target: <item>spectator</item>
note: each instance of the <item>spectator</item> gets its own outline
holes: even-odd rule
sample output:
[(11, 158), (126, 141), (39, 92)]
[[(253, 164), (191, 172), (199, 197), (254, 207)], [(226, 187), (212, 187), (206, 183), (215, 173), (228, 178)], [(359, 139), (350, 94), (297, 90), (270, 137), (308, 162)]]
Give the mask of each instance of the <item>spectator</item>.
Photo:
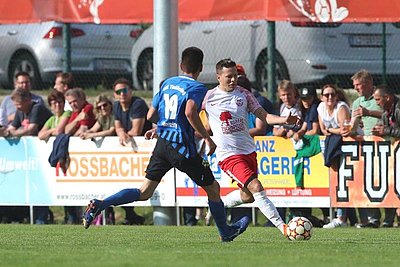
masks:
[[(319, 141), (320, 128), (319, 125), (317, 108), (320, 102), (315, 89), (306, 87), (301, 89), (299, 93), (300, 97), (299, 108), (302, 115), (303, 123), (301, 127), (293, 136), (293, 140), (295, 144), (296, 154), (295, 174), (297, 187), (304, 188), (303, 174), (303, 157), (310, 157), (321, 152)], [(294, 216), (302, 216), (307, 217), (316, 228), (319, 224), (322, 227), (323, 222), (328, 222), (329, 214), (329, 208), (321, 208), (324, 218), (322, 224), (317, 218), (312, 215), (312, 208), (296, 208), (291, 210)], [(306, 156), (303, 151), (308, 147), (308, 155)], [(312, 149), (312, 144), (314, 144), (317, 143), (317, 148)], [(298, 174), (297, 168), (301, 169)], [(301, 160), (297, 159), (301, 157)]]
[[(318, 113), (319, 125), (323, 134), (327, 136), (325, 143), (325, 165), (333, 168), (337, 170), (339, 163), (336, 157), (341, 154), (340, 149), (342, 137), (349, 136), (351, 133), (350, 129), (344, 127), (345, 120), (350, 121), (350, 109), (344, 94), (341, 90), (334, 85), (328, 84), (322, 88), (321, 96), (323, 101), (317, 106)], [(354, 209), (337, 208), (337, 217), (331, 222), (323, 226), (323, 228), (331, 229), (331, 228), (347, 226), (347, 217), (354, 214)], [(332, 157), (328, 156), (330, 150), (334, 151), (334, 156)], [(332, 145), (331, 144), (330, 140), (333, 140)]]
[[(291, 115), (301, 117), (301, 114), (298, 102), (299, 94), (294, 84), (287, 80), (283, 80), (278, 86), (278, 91), (279, 97), (282, 103), (280, 109), (280, 116), (285, 117), (291, 114)], [(296, 125), (276, 125), (273, 129), (273, 135), (282, 137), (291, 138), (294, 134), (300, 128)]]
[[(359, 96), (352, 104), (352, 128), (358, 127), (359, 125), (363, 125), (363, 134), (368, 136), (372, 134), (371, 131), (381, 117), (383, 112), (380, 106), (376, 102), (373, 96), (374, 88), (372, 75), (367, 70), (363, 69), (352, 75), (353, 85)], [(358, 228), (369, 227), (378, 228), (381, 215), (379, 208), (359, 208), (360, 224), (355, 225)]]
[[(376, 102), (383, 110), (383, 113), (381, 118), (381, 122), (377, 124), (372, 128), (371, 132), (373, 135), (380, 136), (386, 138), (390, 137), (391, 138), (400, 139), (400, 104), (399, 100), (391, 89), (386, 87), (382, 85), (377, 87), (373, 95)], [(385, 208), (385, 217), (381, 227), (393, 227), (394, 220), (396, 213), (396, 208)], [(381, 214), (378, 208), (379, 213), (376, 218), (379, 219), (379, 224)]]
[[(33, 136), (37, 136), (39, 131), (43, 126), (48, 119), (52, 116), (51, 111), (49, 110), (43, 105), (32, 100), (32, 96), (28, 90), (20, 88), (16, 88), (12, 93), (11, 98), (17, 110), (13, 121), (7, 128), (3, 128), (3, 130), (0, 134), (1, 136), (10, 137)], [(47, 223), (50, 214), (49, 207), (45, 206), (39, 207), (34, 207), (34, 219), (36, 224), (43, 224)]]
[[(11, 124), (11, 123), (14, 119), (17, 108), (15, 106), (11, 98), (11, 95), (7, 95), (3, 100), (0, 107), (0, 125), (6, 127)], [(30, 92), (31, 86), (31, 80), (29, 74), (25, 72), (19, 72), (15, 75), (14, 82), (14, 87), (15, 89), (20, 88), (29, 92)], [(36, 102), (44, 105), (44, 101), (43, 101), (42, 97), (39, 96), (31, 93), (31, 98), (33, 102)]]
[(96, 117), (96, 123), (88, 131), (81, 133), (80, 137), (83, 139), (90, 139), (96, 137), (115, 136), (115, 122), (113, 113), (112, 109), (113, 105), (112, 101), (105, 95), (101, 95), (96, 98), (95, 104), (96, 110), (95, 109)]
[[(114, 96), (117, 101), (114, 104), (113, 111), (115, 119), (115, 129), (121, 145), (125, 146), (133, 142), (132, 137), (139, 136), (143, 136), (145, 132), (152, 128), (152, 123), (146, 119), (148, 107), (144, 100), (136, 96), (132, 96), (132, 87), (127, 79), (121, 78), (115, 81), (113, 86), (114, 90)], [(144, 224), (144, 217), (138, 215), (133, 208), (127, 207), (123, 207), (126, 213), (125, 218), (125, 224), (129, 225), (136, 224)]]
[[(75, 87), (75, 83), (72, 73), (66, 73), (60, 72), (56, 74), (56, 76), (55, 83), (53, 88), (65, 95), (66, 91)], [(66, 102), (65, 105), (65, 110), (69, 110), (72, 111), (72, 109), (68, 102)]]
[(74, 88), (69, 90), (65, 93), (65, 97), (72, 109), (72, 113), (65, 128), (65, 134), (73, 136), (78, 136), (89, 129), (94, 125), (96, 121), (95, 116), (93, 112), (93, 105), (89, 104), (86, 99), (86, 95), (81, 88)]
[[(293, 83), (287, 80), (282, 80), (278, 86), (278, 91), (279, 97), (282, 103), (280, 107), (280, 116), (285, 117), (291, 114), (291, 115), (301, 117), (301, 114), (298, 102), (299, 95), (298, 91)], [(275, 125), (273, 129), (273, 135), (286, 138), (291, 138), (294, 134), (300, 127), (297, 125), (293, 124), (291, 125)], [(286, 217), (286, 208), (277, 208), (278, 211), (281, 217), (285, 219)], [(272, 226), (270, 222), (267, 222), (266, 226)]]
[[(113, 113), (112, 109), (113, 107), (113, 103), (106, 95), (101, 95), (96, 98), (95, 105), (96, 109), (95, 110), (97, 120), (95, 124), (88, 131), (81, 133), (80, 137), (83, 139), (92, 139), (98, 137), (115, 136), (115, 122)], [(105, 215), (107, 219), (107, 224), (115, 224), (115, 213), (113, 207), (108, 207)], [(102, 218), (103, 217), (99, 216), (94, 224), (102, 224)]]
[(56, 90), (52, 90), (48, 96), (48, 103), (53, 113), (53, 115), (46, 122), (43, 127), (40, 131), (38, 135), (39, 139), (47, 141), (51, 136), (55, 136), (65, 131), (65, 127), (68, 121), (72, 111), (64, 111), (64, 105), (65, 101), (64, 94)]

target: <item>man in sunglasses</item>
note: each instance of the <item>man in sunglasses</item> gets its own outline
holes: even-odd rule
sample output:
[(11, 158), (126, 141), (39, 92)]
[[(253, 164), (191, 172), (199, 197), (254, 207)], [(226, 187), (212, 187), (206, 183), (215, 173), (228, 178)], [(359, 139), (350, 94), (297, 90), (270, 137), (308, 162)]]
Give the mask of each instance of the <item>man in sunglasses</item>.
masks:
[[(132, 94), (132, 87), (127, 79), (123, 78), (119, 78), (113, 83), (114, 97), (117, 101), (114, 102), (113, 108), (113, 112), (115, 119), (115, 125), (116, 133), (119, 138), (120, 144), (124, 146), (131, 145), (133, 140), (132, 137), (137, 136), (143, 136), (145, 132), (152, 128), (152, 123), (145, 118), (149, 109), (147, 105), (143, 99)], [(125, 220), (124, 224), (129, 225), (139, 225), (144, 224), (144, 218), (136, 213), (133, 207), (122, 207), (125, 211)]]
[(120, 78), (115, 81), (113, 86), (114, 90), (114, 96), (117, 101), (114, 102), (113, 111), (115, 118), (115, 128), (121, 145), (127, 145), (133, 136), (143, 136), (145, 132), (152, 128), (152, 123), (145, 118), (149, 109), (147, 105), (143, 99), (132, 94), (132, 88), (128, 80), (124, 78)]
[(85, 213), (84, 222), (84, 228), (89, 227), (96, 215), (110, 205), (120, 205), (136, 201), (146, 200), (150, 198), (163, 177), (170, 169), (174, 167), (185, 173), (195, 182), (205, 190), (208, 196), (210, 209), (213, 216), (223, 242), (229, 242), (245, 231), (249, 223), (249, 218), (245, 217), (231, 226), (227, 225), (224, 205), (220, 197), (220, 188), (218, 183), (215, 179), (209, 166), (197, 152), (195, 141), (195, 130), (202, 137), (209, 148), (209, 156), (215, 151), (216, 146), (201, 122), (199, 115), (202, 101), (208, 89), (196, 80), (202, 71), (204, 54), (198, 47), (190, 47), (183, 50), (180, 65), (183, 75), (168, 78), (162, 83), (160, 91), (154, 96), (152, 105), (146, 117), (157, 125), (157, 133), (148, 131), (144, 137), (151, 138), (158, 135), (158, 139), (146, 171), (146, 178), (141, 188), (125, 189), (101, 201), (95, 199), (91, 201)]

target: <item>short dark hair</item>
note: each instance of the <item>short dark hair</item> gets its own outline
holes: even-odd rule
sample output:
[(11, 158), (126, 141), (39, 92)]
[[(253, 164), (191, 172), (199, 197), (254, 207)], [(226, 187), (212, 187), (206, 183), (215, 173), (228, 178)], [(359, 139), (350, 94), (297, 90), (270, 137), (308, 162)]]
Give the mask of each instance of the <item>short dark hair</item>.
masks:
[(31, 79), (30, 75), (28, 75), (30, 74), (24, 71), (19, 71), (21, 72), (17, 72), (14, 77), (16, 79), (20, 76), (25, 76), (29, 78), (30, 79)]
[(31, 93), (29, 91), (19, 88), (17, 88), (12, 92), (11, 97), (12, 101), (20, 102), (24, 101), (31, 100)]
[(187, 47), (182, 53), (181, 60), (182, 70), (186, 73), (194, 73), (199, 72), (202, 70), (202, 66), (204, 57), (204, 53), (203, 52), (200, 48), (194, 47)]
[(375, 89), (376, 90), (374, 91), (379, 90), (380, 95), (383, 96), (387, 96), (387, 95), (391, 96), (395, 96), (395, 93), (393, 89), (386, 86), (386, 85), (380, 84), (382, 85), (378, 85)]
[(59, 77), (61, 77), (61, 83), (65, 85), (70, 89), (75, 87), (75, 82), (72, 73), (67, 72), (60, 72), (56, 74), (56, 78)]
[(128, 79), (124, 78), (118, 78), (113, 84), (113, 90), (117, 84), (124, 84), (130, 88), (132, 89), (133, 88), (131, 84)]
[(65, 98), (63, 93), (59, 91), (56, 90), (56, 89), (52, 89), (47, 98), (49, 106), (50, 104), (51, 106), (51, 102), (55, 100), (56, 101), (63, 101), (61, 102), (65, 103)]
[(246, 76), (242, 75), (241, 75), (238, 77), (237, 84), (238, 85), (250, 91), (251, 91), (253, 87), (251, 82)]
[(236, 64), (232, 59), (228, 58), (224, 59), (223, 59), (219, 61), (216, 65), (216, 72), (218, 73), (224, 68), (230, 68), (235, 67), (236, 69)]

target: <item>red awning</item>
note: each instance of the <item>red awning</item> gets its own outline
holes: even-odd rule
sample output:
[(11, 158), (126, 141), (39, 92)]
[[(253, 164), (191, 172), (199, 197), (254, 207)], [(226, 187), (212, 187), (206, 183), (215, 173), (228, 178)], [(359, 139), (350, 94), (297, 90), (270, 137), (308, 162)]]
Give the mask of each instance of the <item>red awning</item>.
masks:
[[(215, 0), (178, 0), (178, 11), (179, 21), (226, 20), (259, 19), (282, 21), (307, 21), (311, 20), (325, 22), (400, 22), (400, 1), (388, 0), (261, 0), (229, 0), (225, 1)], [(0, 5), (0, 23), (23, 23), (53, 20), (64, 22), (99, 23), (136, 23), (153, 21), (153, 0), (31, 0), (1, 0)]]

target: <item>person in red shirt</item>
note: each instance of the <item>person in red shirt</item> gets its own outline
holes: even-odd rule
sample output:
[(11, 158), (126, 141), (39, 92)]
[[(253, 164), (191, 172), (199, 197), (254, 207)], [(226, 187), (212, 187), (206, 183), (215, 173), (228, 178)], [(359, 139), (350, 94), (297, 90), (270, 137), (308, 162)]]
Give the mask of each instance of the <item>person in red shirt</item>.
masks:
[(80, 88), (74, 88), (69, 90), (65, 94), (65, 98), (67, 102), (68, 102), (72, 109), (72, 113), (69, 119), (68, 123), (65, 128), (65, 133), (74, 136), (78, 136), (82, 133), (86, 132), (89, 129), (95, 124), (96, 120), (93, 110), (93, 105), (87, 102), (85, 92)]

